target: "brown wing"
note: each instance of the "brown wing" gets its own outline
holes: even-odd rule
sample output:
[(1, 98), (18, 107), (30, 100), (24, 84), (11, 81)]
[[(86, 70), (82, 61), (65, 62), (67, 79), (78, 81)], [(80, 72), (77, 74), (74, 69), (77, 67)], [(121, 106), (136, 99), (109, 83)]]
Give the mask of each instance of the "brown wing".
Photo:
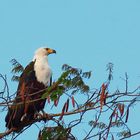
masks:
[(25, 122), (34, 119), (34, 115), (37, 111), (38, 112), (44, 108), (45, 103), (45, 99), (41, 99), (39, 98), (43, 95), (44, 91), (43, 91), (46, 87), (41, 83), (37, 81), (35, 74), (34, 67), (34, 62), (31, 62), (25, 69), (21, 76), (20, 75), (19, 87), (18, 85), (17, 95), (13, 104), (8, 110), (8, 111), (7, 115), (5, 119), (6, 123), (6, 128), (7, 126), (10, 130), (11, 127), (15, 127), (17, 128), (22, 125), (24, 126)]

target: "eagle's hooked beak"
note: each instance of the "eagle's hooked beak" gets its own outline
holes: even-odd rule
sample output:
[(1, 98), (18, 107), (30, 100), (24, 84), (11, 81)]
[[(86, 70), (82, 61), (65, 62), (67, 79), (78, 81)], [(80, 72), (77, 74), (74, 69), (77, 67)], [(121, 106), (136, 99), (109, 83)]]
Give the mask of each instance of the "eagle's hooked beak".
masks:
[(56, 51), (52, 49), (48, 48), (46, 48), (46, 49), (48, 53), (49, 54), (56, 53)]

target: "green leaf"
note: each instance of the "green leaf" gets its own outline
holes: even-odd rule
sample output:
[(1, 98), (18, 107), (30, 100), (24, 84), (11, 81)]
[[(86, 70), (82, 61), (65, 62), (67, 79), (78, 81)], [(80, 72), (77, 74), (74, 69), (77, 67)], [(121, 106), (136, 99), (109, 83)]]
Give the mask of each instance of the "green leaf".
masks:
[(13, 75), (12, 79), (10, 80), (14, 81), (19, 82), (20, 78), (19, 76)]
[(13, 59), (9, 62), (11, 62), (13, 66), (12, 73), (20, 73), (24, 71), (24, 67), (15, 59)]
[(85, 78), (89, 79), (91, 76), (91, 71), (87, 72), (84, 72), (82, 75), (83, 78)]

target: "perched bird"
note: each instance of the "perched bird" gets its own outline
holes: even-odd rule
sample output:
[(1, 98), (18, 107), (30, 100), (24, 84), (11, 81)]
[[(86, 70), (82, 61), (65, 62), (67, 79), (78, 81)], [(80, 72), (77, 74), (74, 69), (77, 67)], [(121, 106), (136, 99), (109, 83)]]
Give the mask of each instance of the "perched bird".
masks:
[(40, 48), (38, 49), (37, 49), (34, 56), (33, 61), (28, 64), (24, 70), (20, 77), (18, 88), (17, 90), (17, 94), (14, 101), (12, 105), (8, 107), (8, 112), (5, 118), (6, 124), (6, 126), (8, 129), (15, 128), (15, 131), (19, 132), (21, 130), (26, 126), (26, 123), (31, 121), (35, 119), (35, 115), (44, 109), (45, 104), (46, 100), (45, 99), (41, 99), (41, 96), (45, 93), (45, 89), (49, 86), (51, 85), (52, 72), (50, 67), (48, 63), (48, 55), (54, 53), (56, 53), (56, 51), (49, 48)]

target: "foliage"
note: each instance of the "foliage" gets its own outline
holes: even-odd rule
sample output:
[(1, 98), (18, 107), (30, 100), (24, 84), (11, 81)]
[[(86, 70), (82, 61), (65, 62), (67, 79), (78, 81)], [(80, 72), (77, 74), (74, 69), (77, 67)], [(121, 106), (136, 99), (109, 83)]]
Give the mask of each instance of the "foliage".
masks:
[[(126, 88), (124, 92), (120, 92), (118, 89), (114, 92), (110, 92), (109, 87), (110, 89), (110, 84), (113, 79), (113, 64), (109, 63), (107, 66), (108, 76), (106, 81), (102, 83), (100, 87), (92, 89), (87, 85), (85, 81), (88, 81), (91, 77), (91, 71), (85, 72), (81, 69), (70, 66), (65, 63), (62, 67), (62, 73), (58, 79), (52, 83), (52, 85), (46, 89), (41, 99), (46, 99), (48, 104), (49, 104), (57, 110), (58, 109), (59, 111), (52, 114), (47, 111), (46, 117), (35, 118), (33, 122), (28, 123), (23, 131), (31, 125), (42, 120), (47, 120), (47, 122), (51, 121), (57, 124), (56, 126), (48, 125), (50, 123), (44, 123), (44, 129), (40, 130), (38, 139), (41, 140), (54, 140), (54, 139), (58, 140), (76, 139), (76, 136), (72, 136), (72, 130), (81, 124), (82, 120), (89, 115), (93, 117), (90, 121), (86, 121), (88, 128), (83, 139), (93, 139), (106, 140), (110, 138), (112, 139), (124, 139), (140, 133), (140, 132), (134, 133), (132, 135), (131, 129), (126, 125), (129, 120), (130, 112), (131, 107), (138, 103), (140, 95), (139, 92), (139, 87), (132, 92), (128, 92), (128, 77), (126, 73), (125, 76)], [(11, 61), (13, 66), (12, 72), (15, 74), (12, 79), (18, 81), (20, 75), (24, 70), (23, 66), (14, 59)], [(1, 107), (9, 106), (13, 101), (5, 89), (1, 93), (2, 96), (0, 106)], [(77, 119), (74, 119), (67, 123), (66, 122), (65, 116), (71, 115), (80, 114), (78, 118), (78, 115), (77, 115)], [(13, 132), (12, 130), (9, 132), (1, 133), (0, 138), (1, 138)], [(7, 86), (6, 78), (1, 75), (1, 76), (4, 81)], [(7, 97), (4, 96), (7, 93)], [(79, 100), (79, 96), (82, 100)], [(5, 100), (9, 98), (11, 100)], [(16, 137), (20, 134), (18, 134), (14, 137)], [(61, 103), (59, 106), (59, 101)], [(61, 99), (63, 96), (63, 100)]]
[(18, 83), (19, 79), (19, 75), (15, 75), (15, 74), (19, 74), (23, 72), (24, 71), (24, 67), (15, 59), (12, 59), (10, 62), (12, 63), (13, 67), (11, 71), (14, 75), (13, 74), (12, 81), (17, 81)]
[(74, 136), (70, 133), (70, 129), (65, 128), (61, 125), (59, 125), (55, 127), (44, 127), (42, 131), (39, 132), (38, 140), (67, 140), (67, 139), (71, 140), (75, 140)]
[[(72, 67), (65, 64), (64, 66), (63, 64), (62, 70), (64, 70), (64, 71), (61, 75), (56, 82), (54, 82), (52, 86), (47, 89), (45, 94), (44, 94), (42, 98), (45, 98), (49, 96), (49, 94), (52, 101), (53, 101), (57, 99), (64, 93), (70, 90), (73, 90), (71, 91), (71, 95), (72, 95), (77, 92), (77, 91), (81, 93), (85, 93), (89, 92), (89, 86), (84, 83), (83, 78), (87, 78), (89, 79), (91, 75), (91, 72), (82, 72), (82, 70), (74, 68), (72, 68)], [(53, 92), (50, 91), (54, 90), (53, 91)], [(51, 96), (50, 94), (51, 92)]]

